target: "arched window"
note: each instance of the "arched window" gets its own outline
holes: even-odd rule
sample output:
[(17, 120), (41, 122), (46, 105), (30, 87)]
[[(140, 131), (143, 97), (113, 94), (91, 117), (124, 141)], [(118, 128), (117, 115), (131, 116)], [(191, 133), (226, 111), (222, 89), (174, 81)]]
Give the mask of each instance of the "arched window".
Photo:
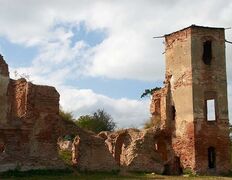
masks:
[(214, 147), (209, 147), (208, 150), (208, 167), (211, 169), (216, 167), (216, 152)]

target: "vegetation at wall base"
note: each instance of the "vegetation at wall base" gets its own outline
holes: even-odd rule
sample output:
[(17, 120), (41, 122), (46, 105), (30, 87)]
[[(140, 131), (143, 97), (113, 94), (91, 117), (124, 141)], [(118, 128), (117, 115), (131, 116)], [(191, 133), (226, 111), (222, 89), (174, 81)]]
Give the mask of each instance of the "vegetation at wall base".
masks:
[(65, 169), (41, 169), (35, 170), (21, 171), (17, 169), (13, 170), (11, 170), (4, 172), (0, 173), (0, 177), (3, 178), (7, 178), (20, 177), (24, 177), (41, 176), (61, 176), (74, 173), (73, 172), (73, 170), (69, 168)]
[(195, 177), (187, 176), (170, 176), (158, 175), (154, 173), (138, 172), (127, 172), (123, 173), (119, 172), (88, 172), (90, 171), (81, 172), (74, 169), (68, 169), (64, 170), (34, 170), (23, 172), (18, 171), (20, 170), (15, 170), (6, 172), (0, 174), (0, 179), (3, 180), (7, 179), (18, 180), (77, 180), (75, 179), (82, 180), (113, 180), (117, 179), (126, 180), (135, 180), (162, 179), (181, 180), (179, 179), (198, 180), (203, 180), (201, 179), (210, 180), (229, 180), (231, 176), (230, 177), (226, 176), (193, 176)]
[(67, 150), (59, 150), (59, 156), (63, 161), (64, 163), (71, 166), (72, 164), (72, 152)]
[(183, 169), (183, 175), (187, 176), (186, 175), (189, 177), (195, 177), (196, 176), (192, 171), (190, 168), (185, 168), (187, 169)]

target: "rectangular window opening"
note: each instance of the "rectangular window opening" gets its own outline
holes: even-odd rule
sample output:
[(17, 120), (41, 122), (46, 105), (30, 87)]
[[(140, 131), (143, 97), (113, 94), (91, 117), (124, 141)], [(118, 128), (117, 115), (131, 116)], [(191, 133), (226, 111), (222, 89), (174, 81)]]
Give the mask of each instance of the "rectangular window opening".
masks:
[(210, 100), (206, 100), (207, 112), (207, 121), (215, 121), (216, 119), (215, 103), (215, 99), (208, 99)]
[(205, 41), (203, 45), (203, 58), (202, 56), (203, 61), (206, 65), (210, 65), (211, 64), (212, 56), (212, 42), (210, 41)]

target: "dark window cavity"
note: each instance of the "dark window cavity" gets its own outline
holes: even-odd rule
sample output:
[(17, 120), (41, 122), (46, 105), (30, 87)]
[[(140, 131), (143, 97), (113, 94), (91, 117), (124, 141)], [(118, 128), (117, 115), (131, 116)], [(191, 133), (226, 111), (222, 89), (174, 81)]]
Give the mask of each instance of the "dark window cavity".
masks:
[(216, 167), (216, 152), (214, 147), (209, 147), (208, 150), (208, 167), (211, 169)]
[(171, 108), (171, 112), (172, 120), (175, 120), (176, 115), (176, 111), (175, 106), (172, 105)]
[(210, 65), (211, 64), (212, 56), (212, 41), (205, 41), (203, 45), (203, 58), (202, 56), (203, 61), (206, 65)]

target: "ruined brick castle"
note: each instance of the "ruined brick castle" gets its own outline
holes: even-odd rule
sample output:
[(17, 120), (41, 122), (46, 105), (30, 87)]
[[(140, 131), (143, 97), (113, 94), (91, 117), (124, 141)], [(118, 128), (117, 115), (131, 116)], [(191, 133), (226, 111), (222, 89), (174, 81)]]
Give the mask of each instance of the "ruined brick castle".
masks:
[(72, 134), (76, 137), (71, 142), (72, 159), (73, 165), (81, 170), (100, 171), (124, 170), (133, 171), (141, 171), (171, 174), (179, 174), (186, 169), (198, 174), (217, 174), (226, 173), (230, 170), (229, 133), (225, 52), (225, 37), (223, 28), (212, 28), (193, 25), (179, 31), (165, 35), (166, 75), (163, 88), (152, 93), (151, 111), (154, 127), (145, 130), (127, 129), (114, 132), (102, 132), (97, 135), (78, 128), (74, 123), (65, 121), (59, 116), (59, 94), (54, 87), (35, 85), (23, 79), (13, 80), (9, 78), (8, 66), (1, 55), (0, 60), (0, 172), (16, 168), (21, 170), (36, 169), (54, 169), (66, 168), (58, 153), (64, 135)]

